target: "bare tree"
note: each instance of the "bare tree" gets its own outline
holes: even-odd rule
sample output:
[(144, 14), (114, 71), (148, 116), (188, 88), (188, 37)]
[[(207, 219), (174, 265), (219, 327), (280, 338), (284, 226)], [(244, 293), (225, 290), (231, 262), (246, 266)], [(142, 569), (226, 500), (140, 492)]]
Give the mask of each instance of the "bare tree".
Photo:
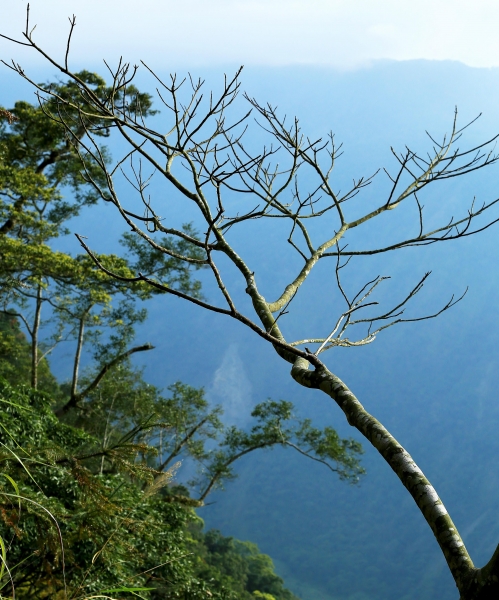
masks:
[[(496, 136), (474, 147), (460, 148), (463, 132), (471, 123), (459, 128), (456, 112), (450, 133), (440, 141), (430, 136), (430, 150), (426, 155), (407, 147), (400, 153), (392, 149), (395, 167), (353, 181), (350, 188), (339, 193), (333, 175), (339, 151), (332, 134), (325, 139), (311, 139), (302, 133), (298, 120), (282, 118), (274, 107), (244, 95), (250, 110), (237, 118), (234, 104), (240, 87), (238, 71), (233, 78), (225, 78), (221, 93), (204, 95), (203, 82), (189, 77), (180, 82), (174, 74), (166, 82), (143, 64), (154, 80), (164, 115), (161, 129), (150, 127), (136, 102), (133, 110), (122, 100), (138, 69), (121, 61), (114, 70), (107, 65), (113, 89), (104, 101), (68, 67), (68, 53), (76, 19), (72, 17), (64, 62), (58, 63), (33, 41), (28, 18), (23, 39), (13, 41), (36, 50), (80, 89), (81, 105), (58, 96), (50, 89), (36, 84), (16, 62), (7, 65), (37, 88), (41, 104), (47, 97), (57, 101), (57, 110), (46, 114), (61, 125), (80, 155), (83, 175), (105, 202), (112, 204), (138, 241), (154, 250), (190, 263), (195, 260), (208, 267), (220, 293), (218, 302), (210, 302), (168, 287), (160, 278), (138, 272), (134, 278), (124, 278), (106, 268), (79, 235), (79, 241), (100, 269), (119, 280), (143, 282), (209, 310), (239, 321), (272, 345), (279, 356), (291, 366), (291, 375), (298, 384), (324, 392), (339, 406), (348, 421), (376, 448), (413, 498), (437, 540), (463, 600), (485, 600), (499, 597), (499, 545), (487, 565), (476, 569), (458, 531), (436, 491), (409, 453), (374, 416), (368, 413), (346, 384), (328, 368), (321, 355), (328, 349), (371, 344), (380, 332), (398, 323), (435, 318), (463, 297), (453, 298), (432, 313), (409, 318), (404, 311), (426, 284), (429, 273), (425, 273), (408, 291), (383, 310), (376, 299), (386, 277), (371, 277), (352, 294), (343, 283), (346, 266), (360, 265), (362, 257), (463, 238), (477, 233), (499, 221), (493, 210), (499, 199), (477, 206), (473, 202), (466, 212), (428, 227), (423, 201), (430, 186), (495, 164), (499, 157), (493, 152)], [(260, 226), (270, 218), (276, 235), (285, 233), (290, 247), (303, 264), (275, 300), (269, 302), (261, 289), (257, 269), (239, 254), (235, 227)], [(290, 313), (294, 299), (319, 261), (329, 260), (343, 307), (316, 337), (301, 324), (305, 334), (300, 340), (287, 339), (284, 315)], [(415, 209), (412, 235), (396, 229), (392, 239), (374, 246), (362, 243), (383, 214)], [(112, 166), (107, 165), (94, 135), (103, 119), (128, 143), (128, 152)], [(201, 239), (191, 236), (164, 217), (169, 203), (181, 201), (196, 208)], [(249, 312), (236, 303), (226, 275), (228, 262), (236, 270), (252, 305)], [(360, 201), (363, 191), (374, 182), (375, 176), (387, 178), (387, 193), (366, 211)], [(157, 240), (166, 236), (186, 242), (202, 252), (202, 260), (180, 254)], [(270, 142), (257, 153), (250, 149), (250, 112)], [(135, 199), (121, 197), (116, 182), (123, 176), (136, 192)], [(158, 196), (148, 194), (152, 176), (162, 179), (166, 191)], [(97, 163), (105, 177), (105, 187), (91, 177), (90, 163)], [(73, 133), (76, 119), (87, 135), (77, 138)], [(279, 256), (268, 256), (277, 275)], [(314, 225), (318, 220), (324, 224), (320, 229)], [(265, 235), (258, 228), (253, 235)]]

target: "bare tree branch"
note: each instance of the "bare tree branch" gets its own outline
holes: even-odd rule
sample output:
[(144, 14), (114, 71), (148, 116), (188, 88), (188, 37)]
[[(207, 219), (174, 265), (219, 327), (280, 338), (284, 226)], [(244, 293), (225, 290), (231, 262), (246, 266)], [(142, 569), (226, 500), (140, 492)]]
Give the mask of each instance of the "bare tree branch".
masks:
[(55, 411), (56, 416), (61, 417), (65, 415), (70, 409), (76, 407), (80, 401), (97, 388), (104, 376), (117, 364), (125, 360), (134, 353), (154, 349), (154, 346), (148, 343), (143, 345), (134, 347), (116, 357), (104, 365), (91, 383), (80, 393), (73, 393), (69, 400), (61, 407)]

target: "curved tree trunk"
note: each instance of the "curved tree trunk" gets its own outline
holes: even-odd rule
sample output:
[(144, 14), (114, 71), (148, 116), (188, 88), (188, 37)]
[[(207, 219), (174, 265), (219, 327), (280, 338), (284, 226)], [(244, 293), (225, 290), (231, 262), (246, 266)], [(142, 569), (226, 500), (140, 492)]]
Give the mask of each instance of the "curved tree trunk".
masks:
[(334, 400), (344, 413), (350, 425), (354, 427), (375, 447), (399, 478), (413, 498), (428, 524), (431, 528), (442, 551), (460, 594), (460, 600), (499, 600), (499, 545), (488, 564), (480, 569), (475, 568), (457, 529), (433, 486), (409, 454), (375, 417), (368, 413), (347, 386), (336, 376), (323, 366), (313, 371), (309, 370), (309, 364), (304, 358), (298, 358), (294, 363), (291, 374), (296, 381), (305, 387), (320, 389)]

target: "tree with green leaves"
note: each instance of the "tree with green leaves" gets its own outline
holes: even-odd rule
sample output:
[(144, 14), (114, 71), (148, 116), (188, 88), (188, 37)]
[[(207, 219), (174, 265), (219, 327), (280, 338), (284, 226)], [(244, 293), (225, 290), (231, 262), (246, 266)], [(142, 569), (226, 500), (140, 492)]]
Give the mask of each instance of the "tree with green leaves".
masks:
[[(401, 152), (393, 150), (394, 166), (383, 170), (387, 178), (376, 197), (360, 205), (363, 190), (374, 183), (374, 177), (355, 179), (349, 189), (339, 191), (334, 179), (338, 150), (332, 135), (325, 139), (312, 139), (303, 134), (297, 119), (287, 120), (271, 105), (246, 96), (247, 107), (254, 112), (269, 141), (259, 152), (250, 150), (248, 112), (245, 108), (241, 117), (233, 116), (239, 87), (239, 74), (225, 79), (219, 94), (203, 95), (203, 81), (162, 79), (149, 68), (166, 114), (161, 128), (150, 126), (139, 109), (116, 103), (112, 95), (102, 101), (68, 65), (67, 58), (63, 65), (45, 53), (27, 29), (22, 40), (12, 40), (41, 54), (77, 87), (92, 108), (81, 107), (31, 80), (15, 63), (11, 68), (34, 85), (47, 103), (47, 115), (64, 129), (79, 152), (85, 179), (104, 200), (112, 205), (136, 238), (169, 256), (175, 254), (159, 240), (166, 234), (186, 241), (203, 254), (203, 264), (208, 268), (219, 291), (219, 301), (210, 302), (168, 287), (158, 276), (151, 277), (138, 268), (133, 277), (124, 277), (107, 268), (81, 237), (80, 242), (102, 272), (115, 279), (132, 284), (140, 282), (243, 324), (271, 346), (291, 369), (291, 377), (301, 386), (322, 391), (338, 406), (349, 423), (378, 451), (413, 499), (439, 544), (462, 600), (488, 600), (499, 595), (499, 546), (485, 566), (476, 568), (461, 537), (436, 490), (408, 452), (377, 418), (367, 411), (348, 386), (325, 363), (323, 352), (371, 344), (382, 331), (399, 323), (434, 318), (455, 305), (454, 297), (430, 314), (405, 315), (428, 280), (428, 272), (384, 308), (380, 308), (377, 296), (387, 277), (373, 276), (355, 288), (346, 284), (347, 267), (362, 263), (362, 258), (464, 238), (480, 232), (499, 220), (493, 211), (499, 200), (472, 205), (456, 216), (441, 218), (441, 211), (427, 217), (433, 201), (429, 192), (441, 183), (492, 166), (499, 158), (494, 151), (495, 136), (476, 146), (462, 149), (462, 137), (467, 125), (459, 127), (456, 114), (450, 133), (439, 140), (431, 137), (429, 150), (419, 152), (407, 147)], [(242, 256), (236, 230), (254, 228), (254, 240), (266, 235), (263, 223), (271, 222), (276, 236), (283, 235), (300, 264), (274, 300), (268, 299), (256, 265)], [(330, 262), (330, 277), (336, 281), (338, 302), (330, 322), (323, 323), (320, 332), (310, 331), (302, 321), (302, 333), (297, 340), (286, 333), (286, 316), (319, 263)], [(137, 193), (135, 202), (122, 196), (116, 183), (121, 175), (101, 157), (91, 120), (97, 116), (112, 124), (127, 148), (125, 154), (130, 167), (124, 174)], [(197, 209), (198, 219), (194, 224), (204, 237), (185, 236), (176, 224), (165, 218), (164, 194), (152, 198), (143, 193), (153, 174), (180, 200)], [(389, 237), (376, 240), (377, 224), (410, 208), (414, 208), (414, 231), (394, 226)], [(128, 86), (136, 71), (122, 61), (111, 74), (112, 88), (117, 94)], [(251, 307), (237, 303), (226, 275), (228, 263), (239, 275), (239, 283), (251, 299)], [(285, 250), (267, 258), (277, 277), (287, 259)], [(87, 142), (71, 134), (75, 123), (85, 122)], [(102, 186), (88, 166), (97, 164), (106, 178)], [(48, 107), (50, 102), (57, 102), (57, 110)], [(191, 261), (186, 254), (180, 260)]]
[[(144, 320), (146, 312), (136, 308), (137, 301), (149, 298), (154, 291), (141, 284), (130, 287), (103, 277), (86, 255), (73, 256), (53, 249), (54, 240), (68, 233), (67, 221), (78, 215), (81, 209), (99, 201), (95, 191), (81, 176), (78, 152), (61, 128), (46, 118), (45, 108), (19, 100), (11, 110), (2, 109), (0, 113), (0, 201), (1, 311), (7, 317), (18, 317), (31, 343), (31, 386), (37, 389), (39, 382), (39, 366), (60, 342), (73, 341), (75, 346), (72, 378), (67, 398), (58, 409), (61, 414), (77, 404), (86, 393), (98, 385), (103, 377), (112, 367), (136, 352), (151, 349), (149, 344), (130, 347), (134, 334), (134, 326)], [(125, 259), (112, 255), (104, 255), (100, 258), (111, 267), (129, 276), (133, 271), (133, 256), (143, 264), (146, 260), (151, 273), (161, 273), (173, 287), (199, 295), (199, 282), (192, 280), (191, 273), (196, 266), (196, 250), (192, 254), (193, 263), (188, 265), (136, 243), (124, 236), (123, 243), (129, 250), (130, 257)], [(97, 366), (95, 379), (82, 390), (78, 389), (81, 362), (84, 346), (91, 342), (94, 349), (93, 358)], [(139, 105), (145, 116), (153, 114), (150, 97), (132, 86), (119, 95), (120, 101), (132, 106)], [(103, 99), (112, 92), (97, 75), (84, 71), (79, 74), (99, 97)], [(49, 83), (49, 87), (59, 96), (86, 105), (73, 84)], [(95, 119), (92, 124), (98, 128), (99, 139), (109, 137), (109, 129), (105, 119)], [(177, 252), (187, 251), (184, 241), (165, 239), (164, 243)], [(79, 139), (85, 136), (85, 124), (75, 124), (73, 134)], [(103, 183), (101, 171), (94, 165), (91, 175)], [(105, 146), (99, 146), (102, 159), (109, 161), (109, 154)], [(63, 188), (69, 192), (71, 200), (66, 200), (61, 192)], [(184, 229), (189, 235), (196, 235), (187, 224)]]
[(353, 439), (342, 439), (335, 430), (329, 427), (322, 429), (314, 427), (309, 419), (297, 419), (291, 402), (268, 400), (257, 405), (251, 413), (250, 425), (243, 429), (221, 423), (223, 408), (210, 406), (204, 395), (204, 391), (179, 382), (168, 387), (169, 394), (166, 398), (153, 386), (144, 382), (140, 372), (123, 363), (113, 375), (105, 380), (100, 388), (89, 395), (78, 411), (72, 411), (70, 422), (90, 433), (101, 441), (103, 452), (100, 465), (100, 472), (113, 472), (115, 452), (125, 440), (143, 443), (155, 450), (154, 458), (146, 462), (157, 471), (156, 479), (161, 479), (161, 474), (180, 462), (185, 466), (189, 465), (193, 476), (172, 496), (172, 500), (191, 506), (202, 506), (208, 496), (213, 490), (222, 488), (236, 476), (234, 468), (236, 462), (252, 452), (279, 447), (293, 449), (309, 459), (318, 461), (342, 479), (356, 484), (365, 471), (360, 464), (361, 445)]
[[(109, 357), (96, 355), (93, 367), (87, 369), (79, 380), (82, 391), (74, 395), (75, 374), (69, 384), (60, 385), (52, 374), (46, 360), (41, 361), (39, 370), (41, 389), (50, 393), (55, 403), (55, 414), (63, 421), (85, 431), (98, 440), (101, 448), (98, 468), (101, 473), (113, 473), (120, 462), (120, 453), (124, 443), (144, 444), (155, 451), (154, 456), (141, 457), (155, 470), (157, 479), (179, 461), (187, 461), (196, 471), (184, 491), (175, 495), (175, 500), (193, 506), (202, 506), (210, 493), (235, 477), (234, 464), (249, 453), (278, 446), (293, 449), (305, 456), (322, 463), (342, 479), (355, 483), (364, 472), (359, 460), (362, 449), (359, 443), (351, 439), (341, 439), (335, 430), (329, 427), (318, 429), (307, 419), (303, 420), (295, 418), (292, 402), (268, 400), (257, 405), (252, 412), (253, 424), (247, 431), (221, 422), (222, 406), (210, 406), (202, 390), (179, 382), (169, 386), (170, 396), (164, 397), (160, 390), (144, 381), (141, 369), (133, 368), (129, 356), (120, 355), (108, 362)], [(31, 344), (21, 330), (15, 317), (5, 314), (0, 320), (0, 373), (13, 385), (30, 383)], [(118, 340), (130, 341), (130, 324), (115, 322), (113, 336)], [(115, 351), (117, 342), (112, 340), (111, 349), (97, 343), (98, 338), (94, 338), (95, 354)]]

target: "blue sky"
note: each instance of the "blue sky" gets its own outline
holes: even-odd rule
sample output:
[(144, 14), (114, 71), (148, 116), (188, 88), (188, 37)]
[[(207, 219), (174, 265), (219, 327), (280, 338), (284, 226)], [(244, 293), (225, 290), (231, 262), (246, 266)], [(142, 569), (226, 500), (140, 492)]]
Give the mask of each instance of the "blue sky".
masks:
[[(158, 70), (168, 66), (189, 67), (223, 64), (269, 65), (318, 64), (349, 70), (379, 59), (407, 60), (411, 59), (456, 60), (475, 67), (499, 66), (499, 38), (496, 33), (499, 16), (499, 3), (495, 0), (390, 0), (185, 0), (139, 0), (31, 0), (32, 25), (37, 24), (35, 39), (51, 53), (63, 58), (65, 37), (69, 28), (68, 17), (75, 13), (77, 18), (72, 57), (75, 65), (99, 61), (104, 57), (111, 61), (123, 54), (126, 60), (133, 62), (143, 59)], [(17, 37), (24, 28), (26, 0), (12, 0), (2, 6), (1, 33)], [(4, 60), (12, 58), (25, 64), (32, 63), (36, 56), (1, 40), (0, 55)]]

